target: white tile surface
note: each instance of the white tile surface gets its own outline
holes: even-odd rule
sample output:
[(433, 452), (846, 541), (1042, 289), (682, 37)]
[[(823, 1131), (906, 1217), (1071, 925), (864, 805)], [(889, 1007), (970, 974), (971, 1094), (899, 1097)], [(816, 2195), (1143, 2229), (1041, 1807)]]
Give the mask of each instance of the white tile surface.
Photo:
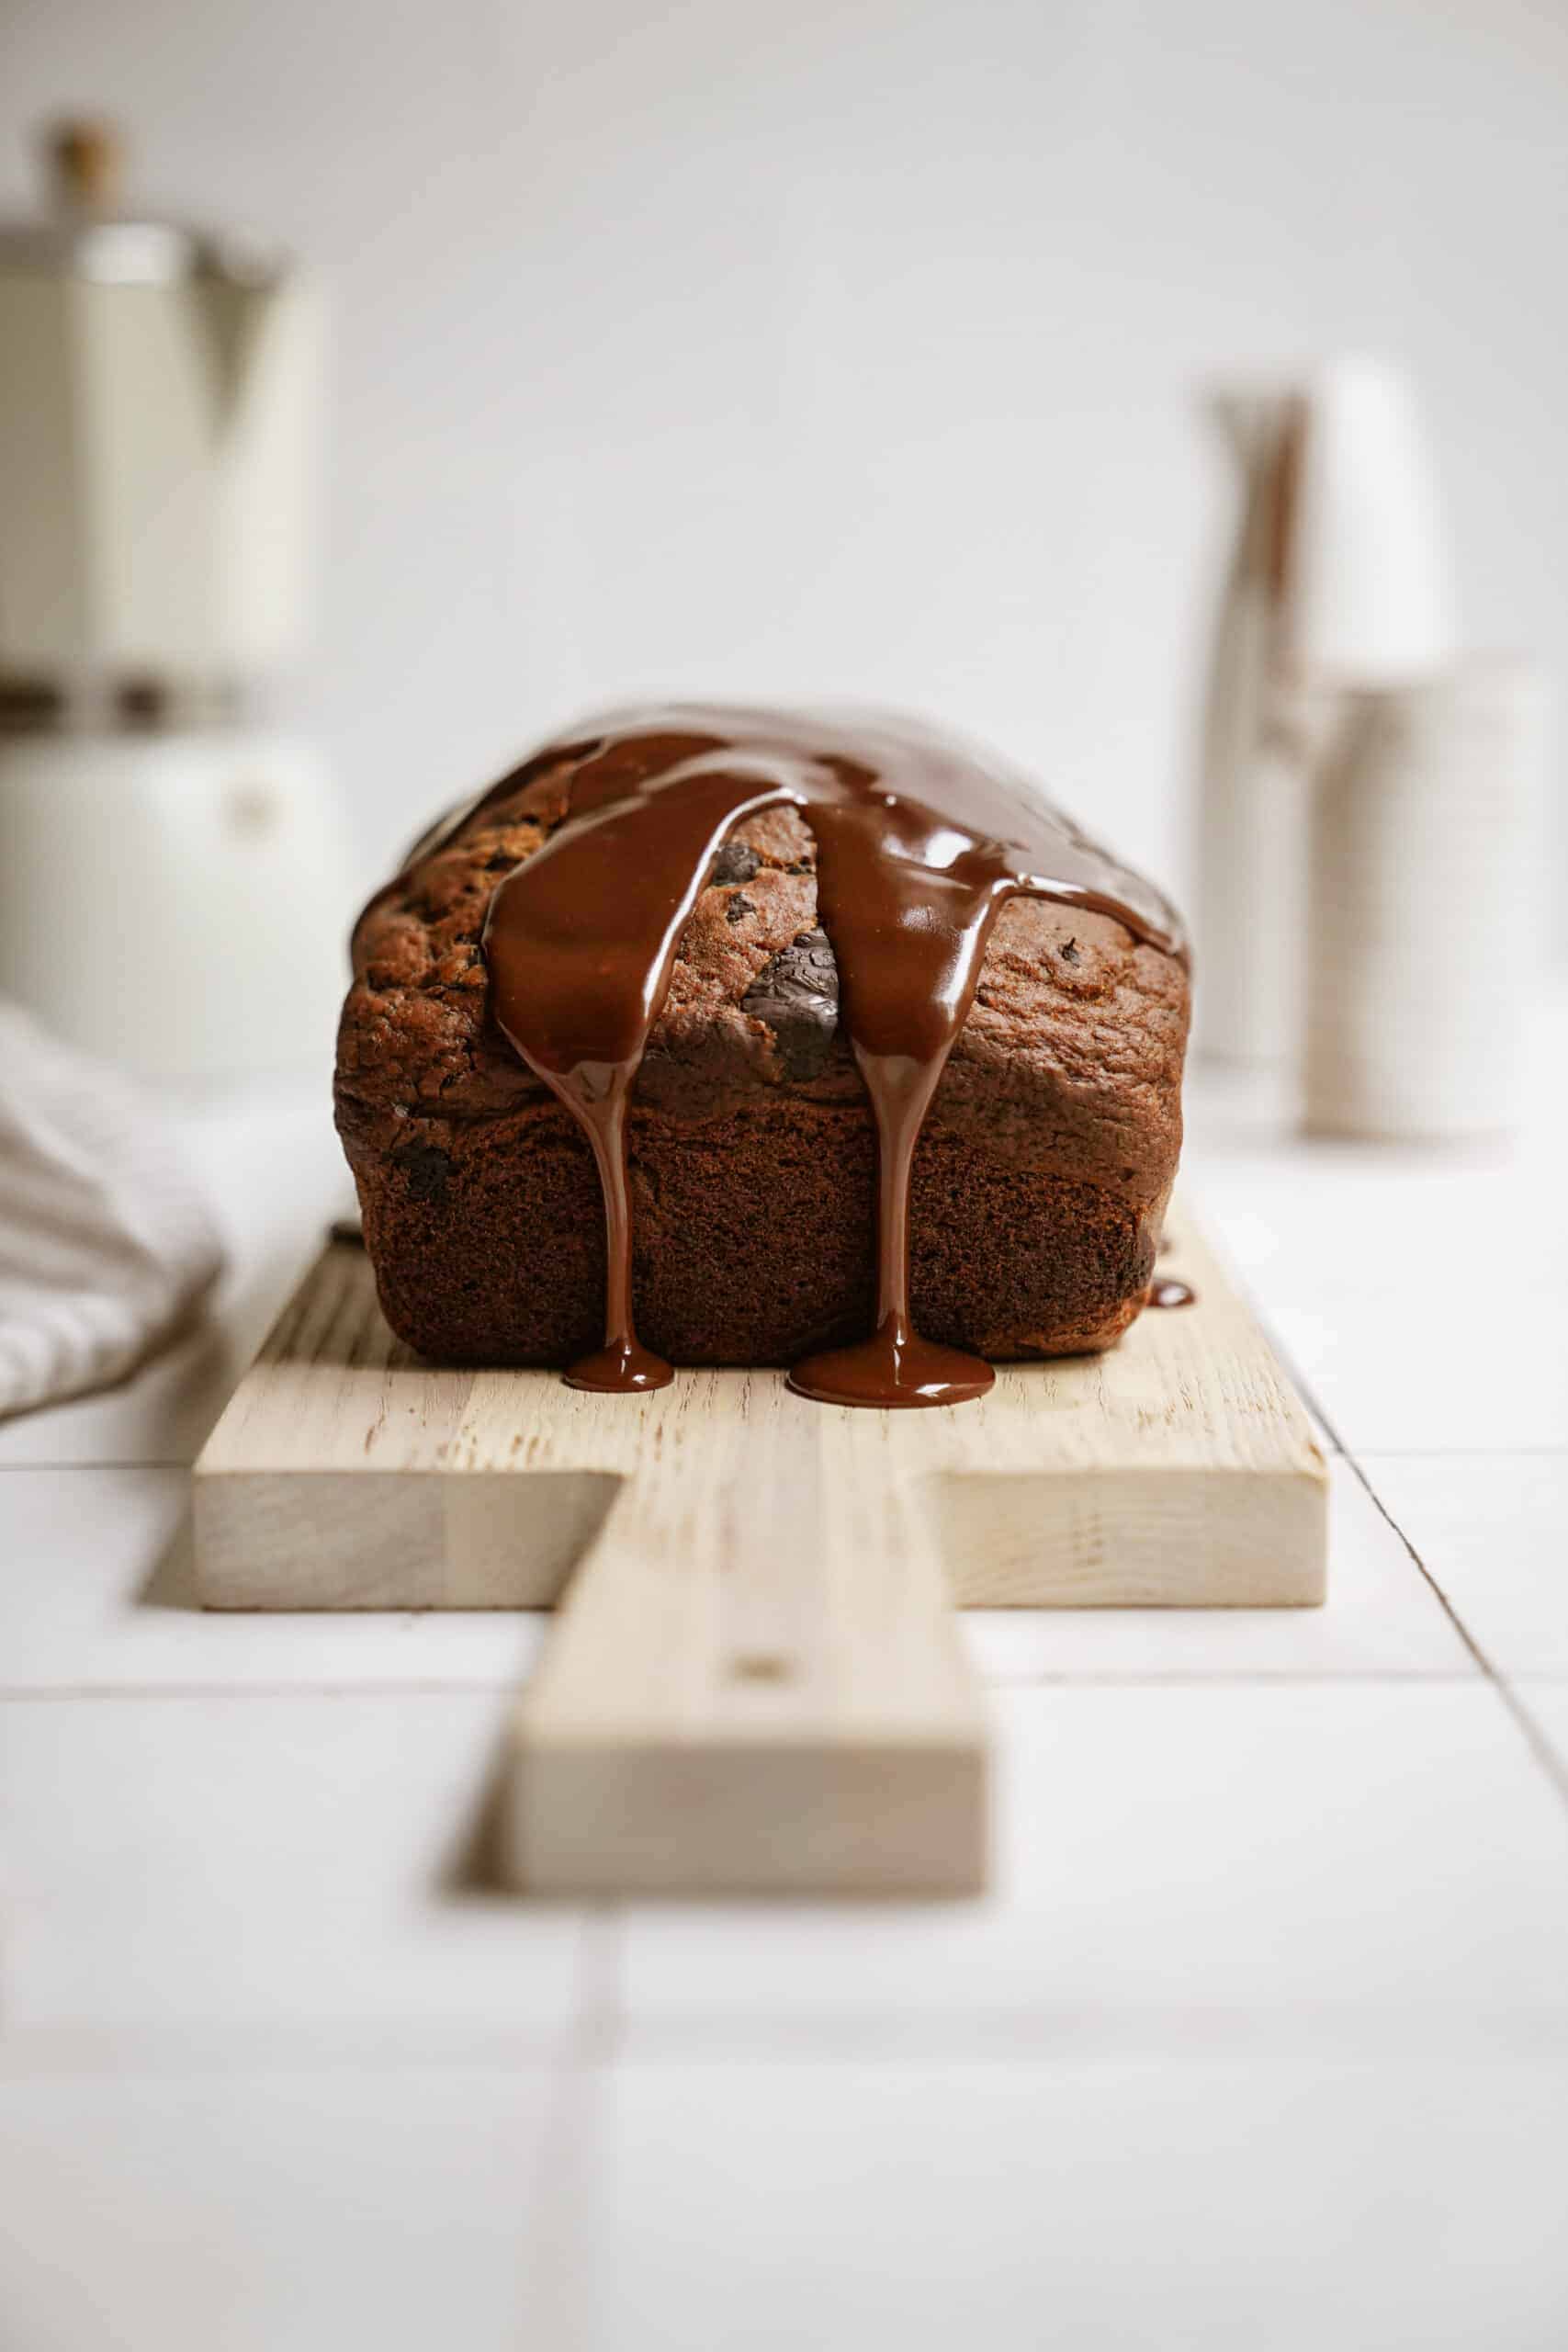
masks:
[(988, 1679), (1006, 1683), (1081, 1677), (1149, 1677), (1470, 1676), (1478, 1670), (1442, 1608), (1348, 1463), (1331, 1459), (1330, 1598), (1319, 1610), (967, 1611), (962, 1620), (971, 1656)]
[(711, 2352), (743, 2343), (754, 2352), (858, 2352), (870, 2346), (933, 2352), (969, 2343), (991, 2352), (1035, 2352), (1040, 2346), (1157, 2347), (1157, 2352), (1319, 2352), (1337, 2345), (1366, 2352), (1521, 2352), (1559, 2343), (1568, 2302), (1568, 2170), (1561, 2161), (1568, 2064), (1560, 2047), (1545, 2057), (1473, 2060), (1436, 2042), (1425, 2055), (1325, 2057), (1247, 2047), (976, 2067), (629, 2066), (603, 2089), (604, 2177), (594, 2236), (594, 2352)]
[(1568, 2304), (1562, 2121), (1568, 2098), (1568, 1679), (1562, 1656), (1565, 1453), (1533, 1453), (1568, 1391), (1546, 1303), (1568, 1280), (1531, 1152), (1491, 1170), (1267, 1147), (1246, 1126), (1199, 1139), (1191, 1189), (1353, 1448), (1384, 1442), (1369, 1474), (1562, 1764), (1555, 1782), (1351, 1469), (1335, 1462), (1330, 1604), (1308, 1612), (995, 1612), (967, 1620), (967, 1640), (996, 1691), (1001, 1775), (998, 1893), (979, 1906), (647, 1906), (611, 1916), (513, 1904), (482, 1892), (474, 1857), (502, 1717), (543, 1629), (517, 1616), (206, 1617), (190, 1608), (183, 1470), (140, 1465), (185, 1460), (335, 1199), (336, 1155), (315, 1101), (198, 1123), (196, 1147), (231, 1214), (235, 1256), (216, 1343), (186, 1347), (118, 1394), (0, 1429), (0, 2332), (39, 2352), (460, 2343), (466, 2352), (704, 2352), (704, 2346), (1035, 2346), (1555, 2352)]
[(1568, 1295), (1568, 1231), (1561, 1214), (1562, 1138), (1553, 1118), (1508, 1150), (1426, 1153), (1335, 1145), (1239, 1147), (1223, 1133), (1206, 1137), (1201, 1107), (1185, 1173), (1190, 1190), (1263, 1305), (1266, 1318), (1339, 1437), (1354, 1451), (1515, 1449), (1568, 1444), (1568, 1353), (1550, 1302)]
[[(1304, 1297), (1270, 1302), (1269, 1325), (1340, 1440), (1355, 1452), (1540, 1449), (1562, 1446), (1568, 1430), (1568, 1355), (1555, 1315), (1543, 1312), (1524, 1269), (1498, 1264), (1475, 1273), (1461, 1303), (1448, 1306), (1436, 1293), (1416, 1298), (1407, 1287), (1340, 1293), (1324, 1287)], [(1553, 1293), (1568, 1286), (1554, 1277)]]
[(516, 1686), (536, 1657), (546, 1628), (537, 1615), (490, 1612), (207, 1613), (196, 1607), (191, 1569), (187, 1475), (183, 1469), (0, 1469), (0, 1692), (169, 1688), (179, 1690), (367, 1684), (476, 1685), (500, 1690)]
[(1521, 1702), (1560, 1761), (1565, 1792), (1568, 1795), (1568, 1682), (1533, 1682), (1521, 1692)]
[[(0, 1471), (0, 1690), (411, 1683), (510, 1687), (533, 1665), (547, 1633), (543, 1618), (519, 1613), (459, 1612), (251, 1615), (206, 1614), (193, 1605), (184, 1470), (73, 1468)], [(978, 1671), (1001, 1683), (1077, 1676), (1135, 1677), (1362, 1674), (1464, 1675), (1476, 1670), (1441, 1608), (1346, 1464), (1331, 1465), (1333, 1606), (1317, 1611), (968, 1611), (964, 1625)]]
[(125, 2037), (283, 2029), (409, 2034), (413, 2050), (485, 2030), (522, 2044), (547, 2044), (567, 2030), (577, 1998), (581, 1916), (563, 1908), (521, 1905), (458, 1886), (464, 1845), (481, 1809), (507, 1701), (502, 1698), (323, 1690), (320, 1693), (13, 1700), (0, 1706), (0, 1781), (9, 1792), (0, 1951), (0, 2064), (11, 2034), (106, 2029)]
[(631, 2042), (796, 2035), (809, 2028), (874, 2046), (962, 2051), (976, 2035), (1060, 2033), (1064, 2021), (1108, 2008), (1182, 2017), (1236, 2008), (1286, 2016), (1343, 2009), (1483, 2013), (1514, 2007), (1568, 2014), (1568, 1813), (1495, 1691), (1485, 1684), (1343, 1683), (1124, 1687), (1065, 1684), (995, 1694), (1000, 1773), (997, 1892), (978, 1905), (796, 1909), (637, 1907), (626, 1913), (625, 1996)]
[(1366, 1460), (1367, 1474), (1450, 1600), (1495, 1668), (1511, 1678), (1568, 1677), (1568, 1453), (1567, 1450), (1535, 1453), (1371, 1455)]
[(551, 2075), (487, 2064), (444, 2071), (400, 2064), (375, 2075), (346, 2069), (148, 2078), (39, 2080), (0, 2084), (0, 2298), (5, 2342), (21, 2352), (103, 2352), (152, 2346), (163, 2352), (339, 2352), (362, 2344), (385, 2352), (424, 2352), (433, 2344), (486, 2352), (531, 2342), (545, 2349), (558, 2309), (551, 2173), (561, 2126), (561, 2086)]

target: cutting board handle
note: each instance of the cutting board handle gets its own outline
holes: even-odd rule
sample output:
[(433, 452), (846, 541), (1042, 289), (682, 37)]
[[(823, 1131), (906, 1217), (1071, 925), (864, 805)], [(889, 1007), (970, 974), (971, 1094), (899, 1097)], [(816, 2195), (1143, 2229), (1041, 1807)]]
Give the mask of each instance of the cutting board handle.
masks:
[(930, 1534), (910, 1497), (858, 1494), (847, 1452), (852, 1414), (807, 1404), (765, 1374), (748, 1389), (730, 1444), (705, 1446), (700, 1479), (675, 1449), (628, 1480), (558, 1609), (545, 1657), (520, 1704), (513, 1729), (503, 1869), (513, 1883), (540, 1894), (975, 1894), (985, 1883), (987, 1849), (987, 1750), (982, 1710)]

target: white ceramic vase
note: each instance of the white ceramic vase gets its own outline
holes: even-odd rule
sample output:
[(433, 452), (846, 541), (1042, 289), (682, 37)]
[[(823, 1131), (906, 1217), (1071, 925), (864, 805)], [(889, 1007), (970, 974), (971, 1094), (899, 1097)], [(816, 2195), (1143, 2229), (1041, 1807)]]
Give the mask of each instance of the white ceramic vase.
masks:
[(1203, 731), (1198, 921), (1198, 1046), (1213, 1057), (1257, 1066), (1299, 1068), (1304, 1012), (1308, 836), (1312, 780), (1336, 736), (1347, 692), (1432, 675), (1453, 652), (1452, 595), (1438, 498), (1413, 402), (1400, 377), (1373, 360), (1341, 358), (1293, 389), (1223, 390), (1211, 399), (1240, 474), (1237, 522), (1213, 638)]
[(1280, 575), (1280, 653), (1287, 674), (1322, 688), (1391, 685), (1429, 674), (1452, 657), (1456, 638), (1452, 574), (1434, 471), (1413, 394), (1399, 373), (1373, 359), (1348, 356), (1324, 367), (1306, 387)]
[(1298, 947), (1303, 913), (1305, 774), (1299, 750), (1278, 708), (1280, 602), (1278, 591), (1284, 484), (1297, 403), (1288, 393), (1235, 390), (1215, 393), (1209, 404), (1236, 469), (1238, 490), (1232, 547), (1213, 626), (1203, 718), (1197, 894), (1197, 1043), (1213, 1058), (1249, 1064), (1272, 1062), (1291, 1052), (1299, 1031), (1301, 995)]

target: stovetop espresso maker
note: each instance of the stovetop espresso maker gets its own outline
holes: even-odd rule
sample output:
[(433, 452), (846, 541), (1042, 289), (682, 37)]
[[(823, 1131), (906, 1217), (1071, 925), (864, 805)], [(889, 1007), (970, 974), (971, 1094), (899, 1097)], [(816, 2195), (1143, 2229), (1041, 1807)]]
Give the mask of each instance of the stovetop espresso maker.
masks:
[(321, 401), (321, 301), (310, 275), (277, 251), (121, 203), (118, 141), (106, 125), (72, 121), (50, 135), (51, 201), (38, 218), (0, 225), (0, 995), (17, 998), (73, 1043), (151, 1075), (201, 1080), (305, 1065), (325, 1050), (343, 977), (342, 933), (350, 885), (341, 820), (324, 763), (312, 747), (266, 722), (301, 639), (307, 607)]

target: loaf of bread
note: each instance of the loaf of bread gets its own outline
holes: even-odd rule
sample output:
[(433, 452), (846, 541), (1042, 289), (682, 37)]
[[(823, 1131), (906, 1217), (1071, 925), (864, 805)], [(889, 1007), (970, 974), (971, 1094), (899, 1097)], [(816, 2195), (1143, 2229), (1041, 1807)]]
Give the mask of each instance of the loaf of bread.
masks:
[[(606, 1243), (599, 1175), (582, 1127), (500, 1025), (484, 933), (493, 895), (574, 819), (573, 786), (592, 763), (600, 797), (725, 754), (726, 737), (708, 713), (666, 713), (594, 725), (536, 755), (423, 841), (358, 921), (337, 1056), (336, 1112), (387, 1318), (410, 1346), (435, 1362), (565, 1367), (604, 1338)], [(863, 1336), (876, 1313), (877, 1146), (867, 1088), (841, 1016), (840, 970), (818, 907), (819, 842), (800, 805), (758, 807), (716, 838), (630, 1090), (625, 1155), (630, 1187), (632, 1288), (640, 1339), (676, 1364), (781, 1365)], [(1149, 888), (1126, 876), (1127, 891), (1170, 919), (1140, 922), (1085, 902), (1091, 894), (1010, 895), (995, 912), (973, 997), (915, 1146), (908, 1192), (908, 1299), (922, 1335), (997, 1360), (1105, 1349), (1144, 1305), (1178, 1155), (1189, 990), (1177, 920)], [(822, 763), (851, 775), (834, 724), (822, 721)], [(899, 786), (897, 740), (878, 780)]]

